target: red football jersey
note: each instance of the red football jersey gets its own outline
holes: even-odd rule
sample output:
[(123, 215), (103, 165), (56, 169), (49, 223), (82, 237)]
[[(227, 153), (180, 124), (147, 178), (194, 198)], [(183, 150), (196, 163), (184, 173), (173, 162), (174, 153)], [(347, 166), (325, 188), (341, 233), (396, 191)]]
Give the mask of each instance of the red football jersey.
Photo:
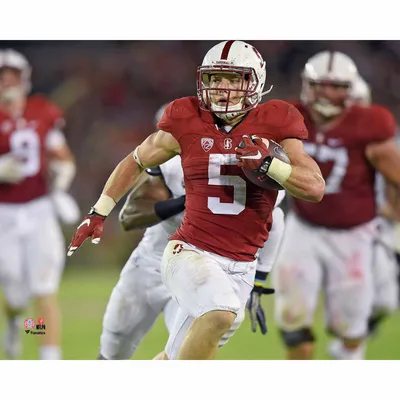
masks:
[(248, 181), (238, 166), (234, 149), (240, 142), (245, 134), (256, 134), (261, 137), (279, 142), (286, 138), (307, 139), (307, 132), (302, 117), (296, 108), (282, 101), (273, 100), (259, 106), (249, 112), (241, 122), (228, 133), (223, 132), (216, 127), (213, 114), (199, 110), (197, 97), (186, 97), (174, 101), (168, 105), (161, 120), (158, 124), (158, 128), (171, 133), (180, 144), (186, 191), (186, 206), (183, 222), (171, 239), (185, 241), (207, 251), (240, 261), (253, 261), (259, 248), (263, 247), (272, 223), (272, 212), (277, 195), (277, 191), (264, 190)]
[(62, 111), (54, 104), (41, 95), (28, 96), (26, 107), (23, 116), (17, 120), (12, 119), (8, 114), (0, 111), (0, 155), (11, 152), (24, 161), (23, 166), (24, 178), (19, 184), (12, 184), (0, 183), (0, 203), (22, 203), (30, 201), (46, 194), (48, 190), (48, 173), (46, 159), (46, 148), (45, 143), (48, 132), (57, 125), (62, 123)]
[(366, 158), (365, 152), (368, 144), (389, 139), (395, 136), (396, 124), (394, 117), (386, 108), (376, 105), (369, 107), (361, 107), (355, 106), (347, 110), (341, 121), (337, 123), (334, 127), (323, 133), (314, 124), (306, 107), (299, 103), (293, 103), (303, 115), (309, 134), (308, 140), (304, 143), (306, 152), (315, 159), (321, 169), (326, 185), (324, 198), (318, 203), (312, 203), (293, 198), (294, 210), (302, 219), (316, 225), (339, 229), (350, 228), (368, 222), (376, 216), (377, 211), (375, 199), (375, 170)]

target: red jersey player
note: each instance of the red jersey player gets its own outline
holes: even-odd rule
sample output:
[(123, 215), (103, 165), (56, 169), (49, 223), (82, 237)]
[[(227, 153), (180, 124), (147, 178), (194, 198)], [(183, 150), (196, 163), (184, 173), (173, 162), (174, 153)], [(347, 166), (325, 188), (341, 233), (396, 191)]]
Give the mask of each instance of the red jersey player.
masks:
[[(170, 359), (214, 359), (218, 346), (226, 342), (243, 320), (245, 307), (254, 282), (257, 253), (267, 238), (277, 192), (263, 189), (247, 181), (240, 166), (254, 170), (261, 167), (271, 177), (283, 185), (291, 194), (312, 201), (318, 201), (323, 197), (324, 183), (316, 164), (303, 150), (302, 140), (308, 137), (301, 114), (292, 106), (276, 99), (258, 106), (263, 94), (266, 75), (266, 64), (254, 46), (241, 41), (226, 41), (216, 45), (207, 53), (197, 74), (198, 96), (178, 99), (168, 105), (158, 126), (159, 131), (150, 136), (118, 165), (110, 177), (99, 200), (79, 227), (72, 240), (69, 250), (69, 256), (89, 237), (95, 243), (100, 240), (104, 219), (122, 197), (133, 185), (144, 168), (159, 165), (180, 153), (185, 180), (186, 198), (184, 219), (179, 229), (172, 235), (163, 255), (162, 268), (163, 281), (180, 306), (166, 348), (166, 356)], [(270, 156), (267, 146), (259, 139), (250, 140), (249, 134), (280, 142), (287, 152), (292, 164), (288, 165)], [(237, 147), (243, 139), (245, 147)]]
[(56, 216), (56, 206), (61, 207), (60, 214), (71, 222), (79, 218), (75, 208), (69, 209), (74, 204), (65, 192), (68, 188), (74, 176), (75, 168), (71, 153), (61, 132), (62, 114), (58, 107), (43, 96), (38, 95), (28, 96), (30, 88), (30, 65), (24, 56), (12, 50), (0, 51), (0, 224), (2, 228), (0, 235), (0, 280), (6, 298), (8, 323), (4, 342), (6, 355), (10, 358), (18, 358), (20, 347), (18, 336), (24, 327), (18, 316), (27, 305), (29, 299), (36, 298), (37, 316), (44, 319), (46, 328), (46, 335), (41, 336), (40, 359), (60, 359), (59, 314), (56, 296), (65, 259), (63, 237)]
[(293, 198), (292, 211), (288, 217), (286, 230), (281, 249), (281, 254), (277, 261), (273, 279), (276, 291), (276, 315), (288, 353), (288, 358), (310, 359), (313, 354), (313, 343), (312, 324), (320, 289), (324, 290), (326, 302), (327, 323), (329, 331), (344, 341), (343, 358), (357, 359), (363, 357), (363, 342), (368, 330), (368, 319), (371, 313), (373, 296), (372, 270), (373, 234), (377, 212), (374, 187), (376, 169), (390, 181), (400, 185), (400, 154), (394, 143), (396, 125), (392, 115), (386, 108), (376, 105), (366, 107), (353, 104), (350, 91), (358, 78), (357, 66), (346, 54), (325, 51), (314, 56), (307, 63), (302, 74), (303, 82), (302, 101), (293, 103), (303, 115), (309, 134), (304, 148), (318, 162), (326, 182), (325, 196), (319, 204), (311, 204)]
[[(373, 311), (368, 323), (368, 337), (375, 335), (379, 329), (380, 324), (391, 314), (398, 308), (398, 299), (399, 291), (397, 279), (398, 273), (398, 269), (395, 256), (395, 223), (397, 219), (395, 211), (398, 207), (397, 200), (398, 189), (393, 185), (385, 181), (382, 176), (378, 173), (376, 177), (375, 191), (378, 216), (376, 220), (377, 226), (373, 250), (374, 254), (372, 267), (374, 295), (373, 298)], [(371, 91), (369, 86), (360, 75), (351, 89), (351, 101), (356, 105), (368, 107), (372, 105)], [(328, 351), (334, 359), (341, 359), (344, 347), (341, 339), (336, 338), (329, 343)]]

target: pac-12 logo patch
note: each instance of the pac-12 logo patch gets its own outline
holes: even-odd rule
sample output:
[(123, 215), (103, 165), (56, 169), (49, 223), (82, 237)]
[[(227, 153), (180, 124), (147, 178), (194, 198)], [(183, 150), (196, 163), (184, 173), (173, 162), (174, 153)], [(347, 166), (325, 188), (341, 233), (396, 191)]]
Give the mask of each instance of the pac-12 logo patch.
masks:
[(210, 151), (213, 146), (214, 142), (214, 139), (210, 138), (202, 138), (201, 141), (201, 145), (203, 149), (203, 150), (207, 152)]

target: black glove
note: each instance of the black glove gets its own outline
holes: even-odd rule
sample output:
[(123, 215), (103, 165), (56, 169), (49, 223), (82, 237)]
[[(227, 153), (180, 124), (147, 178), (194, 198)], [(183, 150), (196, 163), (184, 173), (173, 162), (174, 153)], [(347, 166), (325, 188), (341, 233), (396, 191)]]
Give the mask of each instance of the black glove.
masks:
[(247, 303), (247, 308), (250, 314), (251, 326), (252, 331), (256, 333), (257, 327), (257, 322), (260, 327), (262, 335), (264, 335), (268, 332), (266, 321), (265, 313), (261, 305), (261, 294), (271, 294), (275, 293), (275, 290), (271, 288), (267, 288), (263, 286), (269, 273), (265, 273), (257, 271), (254, 286)]

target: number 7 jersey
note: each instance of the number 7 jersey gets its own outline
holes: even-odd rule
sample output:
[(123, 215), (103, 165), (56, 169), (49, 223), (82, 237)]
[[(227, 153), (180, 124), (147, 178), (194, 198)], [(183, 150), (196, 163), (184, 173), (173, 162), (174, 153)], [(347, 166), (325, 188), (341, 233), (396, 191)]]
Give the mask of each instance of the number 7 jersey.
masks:
[(341, 120), (334, 127), (323, 133), (314, 124), (306, 107), (300, 103), (293, 103), (303, 115), (309, 134), (309, 138), (304, 144), (305, 150), (318, 163), (326, 183), (325, 194), (321, 202), (317, 203), (310, 203), (293, 198), (293, 207), (298, 216), (307, 222), (316, 225), (336, 229), (347, 229), (370, 221), (376, 216), (377, 212), (375, 189), (375, 170), (367, 159), (365, 154), (367, 146), (372, 143), (387, 140), (395, 136), (396, 124), (393, 115), (385, 108), (378, 105), (367, 107), (354, 106), (347, 110)]
[(272, 100), (251, 110), (238, 125), (227, 134), (216, 127), (213, 114), (199, 110), (197, 97), (186, 97), (174, 101), (168, 105), (161, 120), (158, 124), (158, 128), (171, 133), (180, 144), (186, 194), (186, 207), (182, 224), (170, 239), (181, 240), (213, 253), (238, 261), (254, 261), (257, 252), (267, 240), (272, 221), (272, 213), (278, 192), (260, 188), (246, 179), (242, 171), (238, 166), (234, 148), (240, 143), (243, 134), (256, 134), (261, 137), (279, 142), (287, 138), (307, 139), (307, 132), (301, 115), (296, 108), (283, 101)]

